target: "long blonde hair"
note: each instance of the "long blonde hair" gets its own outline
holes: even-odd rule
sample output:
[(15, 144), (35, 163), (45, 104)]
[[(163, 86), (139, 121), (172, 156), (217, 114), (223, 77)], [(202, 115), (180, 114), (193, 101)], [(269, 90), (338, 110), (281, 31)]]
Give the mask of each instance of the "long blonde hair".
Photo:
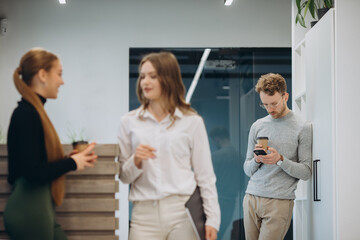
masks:
[[(53, 63), (59, 58), (52, 53), (42, 49), (36, 48), (29, 51), (21, 58), (19, 67), (16, 68), (13, 75), (14, 82), (17, 89), (24, 99), (26, 100), (35, 108), (39, 115), (41, 120), (44, 132), (44, 138), (48, 162), (52, 162), (64, 158), (64, 154), (63, 149), (56, 131), (47, 114), (41, 101), (34, 91), (29, 87), (34, 76), (41, 68), (48, 72), (53, 67)], [(64, 175), (52, 181), (51, 188), (52, 197), (56, 205), (60, 206), (64, 198), (65, 188), (65, 175)]]
[[(139, 74), (142, 67), (145, 62), (149, 61), (155, 69), (157, 73), (157, 77), (160, 83), (162, 94), (165, 97), (168, 110), (170, 114), (170, 118), (172, 119), (172, 125), (175, 121), (174, 113), (176, 108), (178, 108), (185, 114), (196, 114), (196, 111), (186, 102), (184, 97), (185, 93), (185, 87), (182, 80), (179, 64), (176, 58), (172, 53), (168, 52), (162, 52), (158, 53), (151, 53), (144, 56), (141, 61), (139, 65)], [(136, 91), (139, 102), (142, 104), (143, 111), (147, 109), (149, 105), (149, 100), (145, 98), (142, 90), (140, 84), (141, 80), (140, 73), (137, 82)]]

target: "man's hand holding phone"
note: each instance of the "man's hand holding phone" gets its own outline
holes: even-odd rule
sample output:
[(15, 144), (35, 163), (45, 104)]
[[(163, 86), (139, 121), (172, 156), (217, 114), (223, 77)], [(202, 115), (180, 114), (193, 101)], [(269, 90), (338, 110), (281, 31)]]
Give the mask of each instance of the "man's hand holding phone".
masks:
[[(272, 153), (267, 154), (261, 146), (262, 145), (256, 144), (255, 146), (254, 153), (254, 157), (256, 162), (258, 163), (271, 164), (275, 164), (281, 159), (281, 155), (278, 153), (276, 149), (269, 147), (268, 146), (268, 150)], [(255, 154), (258, 153), (260, 154)], [(264, 153), (266, 154), (263, 154)]]
[(256, 144), (255, 147), (254, 151), (253, 149), (255, 161), (258, 163), (261, 163), (264, 155), (267, 155), (266, 151), (264, 150), (262, 145), (260, 144)]
[(261, 162), (265, 164), (275, 164), (280, 160), (282, 160), (282, 156), (277, 152), (277, 150), (271, 147), (268, 147), (268, 150), (272, 153), (267, 154), (267, 155), (262, 157)]

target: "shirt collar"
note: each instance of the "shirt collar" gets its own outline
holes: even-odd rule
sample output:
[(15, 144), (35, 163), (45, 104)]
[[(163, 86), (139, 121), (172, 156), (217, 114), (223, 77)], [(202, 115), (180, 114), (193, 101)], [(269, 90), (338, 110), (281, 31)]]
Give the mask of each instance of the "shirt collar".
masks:
[[(153, 118), (152, 114), (146, 109), (144, 111), (143, 107), (139, 107), (136, 112), (136, 117), (140, 117), (142, 112), (144, 112), (142, 116), (144, 118)], [(182, 118), (184, 114), (182, 112), (179, 108), (175, 108), (174, 117), (176, 118), (180, 118), (180, 119)]]
[(183, 116), (183, 112), (178, 108), (176, 108), (174, 114), (175, 117), (182, 118)]

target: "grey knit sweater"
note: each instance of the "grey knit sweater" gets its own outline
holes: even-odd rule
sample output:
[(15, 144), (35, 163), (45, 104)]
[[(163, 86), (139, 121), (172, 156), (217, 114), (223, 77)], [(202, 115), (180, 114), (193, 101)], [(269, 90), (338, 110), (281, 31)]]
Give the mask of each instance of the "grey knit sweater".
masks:
[[(311, 177), (311, 161), (312, 133), (311, 124), (290, 111), (286, 116), (278, 119), (274, 119), (269, 115), (256, 121), (252, 126), (250, 130), (248, 142), (247, 157), (244, 164), (244, 171), (250, 178), (247, 188), (246, 193), (263, 197), (281, 199), (295, 199), (295, 192), (297, 185), (298, 179), (306, 180)], [(253, 152), (256, 142), (257, 136), (267, 136), (269, 140), (268, 146), (276, 149), (284, 158), (281, 166), (265, 164), (257, 164), (254, 158)]]

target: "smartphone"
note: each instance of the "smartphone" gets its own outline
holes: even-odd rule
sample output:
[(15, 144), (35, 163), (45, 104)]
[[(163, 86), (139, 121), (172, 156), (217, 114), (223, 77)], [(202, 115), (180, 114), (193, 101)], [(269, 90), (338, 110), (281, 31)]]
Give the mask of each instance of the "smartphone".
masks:
[(265, 150), (262, 149), (260, 150), (257, 149), (253, 151), (256, 155), (267, 155), (267, 152), (266, 154)]

